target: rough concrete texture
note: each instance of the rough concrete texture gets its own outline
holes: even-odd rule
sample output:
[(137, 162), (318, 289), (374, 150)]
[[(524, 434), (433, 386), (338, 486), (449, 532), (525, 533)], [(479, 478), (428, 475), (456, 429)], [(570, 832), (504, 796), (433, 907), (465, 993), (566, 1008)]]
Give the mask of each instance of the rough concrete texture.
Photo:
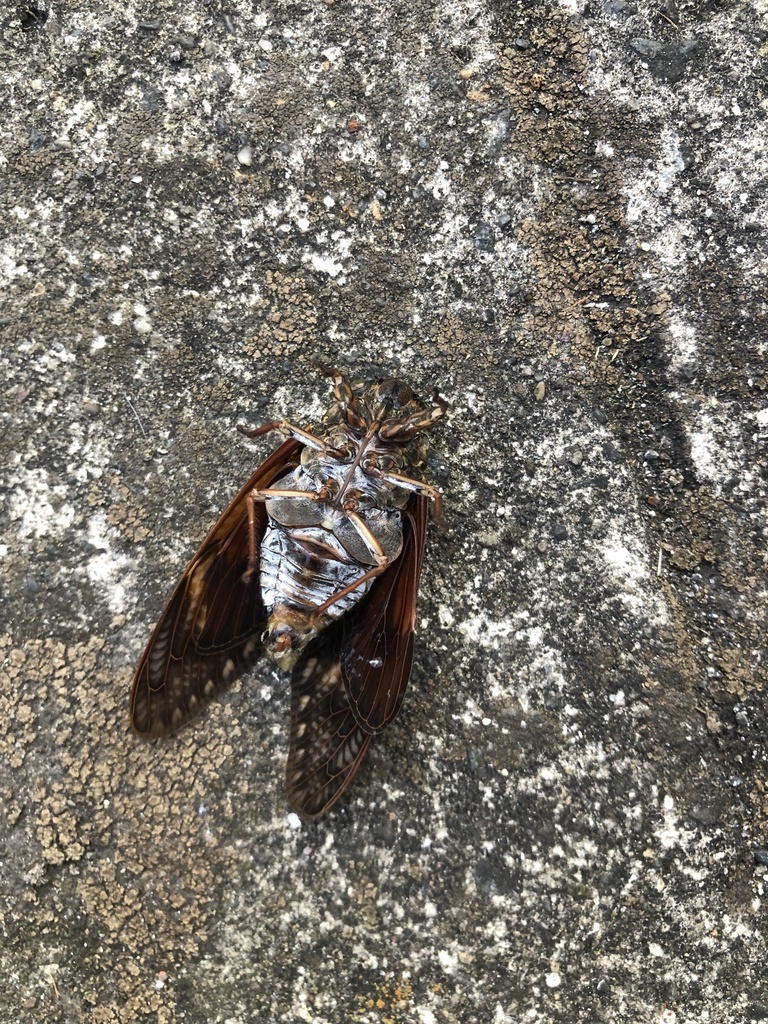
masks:
[[(709, 0), (648, 5), (618, 0), (438, 0), (264, 0), (5, 0), (0, 20), (3, 65), (0, 174), (3, 468), (0, 732), (0, 1020), (4, 1022), (501, 1022), (740, 1022), (767, 1018), (765, 895), (768, 852), (765, 690), (766, 367), (768, 4)], [(435, 437), (430, 478), (446, 491), (447, 532), (430, 529), (413, 678), (401, 717), (377, 743), (345, 800), (324, 820), (303, 826), (287, 813), (282, 782), (288, 715), (287, 681), (262, 664), (177, 738), (144, 744), (127, 727), (131, 672), (173, 582), (209, 525), (273, 444), (245, 441), (233, 428), (283, 415), (311, 424), (328, 399), (314, 359), (364, 375), (400, 373), (426, 397), (436, 385), (453, 406)]]

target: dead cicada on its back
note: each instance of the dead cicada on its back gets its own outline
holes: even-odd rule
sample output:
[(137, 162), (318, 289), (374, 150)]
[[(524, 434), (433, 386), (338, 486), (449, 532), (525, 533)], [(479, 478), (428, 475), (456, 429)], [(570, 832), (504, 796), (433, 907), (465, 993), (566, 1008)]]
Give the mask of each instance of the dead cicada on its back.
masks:
[(219, 519), (181, 577), (141, 657), (131, 692), (131, 719), (138, 734), (162, 736), (186, 723), (228, 683), (266, 652), (277, 665), (292, 672), (291, 728), (286, 788), (291, 806), (305, 818), (321, 815), (340, 797), (359, 768), (373, 736), (391, 724), (401, 705), (412, 665), (417, 589), (425, 545), (429, 500), (440, 518), (440, 492), (418, 478), (426, 465), (428, 442), (423, 432), (447, 412), (447, 403), (436, 397), (432, 406), (424, 406), (402, 380), (390, 379), (352, 385), (339, 372), (333, 374), (335, 399), (316, 434), (279, 420), (243, 434), (252, 438), (276, 429), (290, 436), (258, 469)]

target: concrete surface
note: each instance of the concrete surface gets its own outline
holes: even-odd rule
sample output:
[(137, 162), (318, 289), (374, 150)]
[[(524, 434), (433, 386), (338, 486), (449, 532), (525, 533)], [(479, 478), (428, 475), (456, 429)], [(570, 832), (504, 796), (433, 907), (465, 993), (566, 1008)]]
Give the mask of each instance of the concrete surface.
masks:
[[(493, 1022), (739, 1022), (768, 1018), (765, 891), (768, 856), (765, 670), (767, 74), (768, 4), (737, 2), (386, 2), (6, 0), (0, 18), (3, 71), (0, 129), (0, 269), (3, 390), (0, 648), (0, 1020), (4, 1022)], [(375, 747), (346, 800), (323, 821), (303, 826), (287, 815), (282, 780), (289, 710), (286, 683), (264, 664), (177, 738), (144, 745), (127, 728), (128, 683), (152, 623), (197, 541), (273, 443), (245, 441), (234, 429), (284, 414), (311, 423), (328, 401), (315, 358), (362, 376), (398, 372), (425, 396), (437, 385), (453, 410), (437, 430), (430, 478), (446, 491), (447, 532), (430, 530), (413, 679), (402, 715)]]

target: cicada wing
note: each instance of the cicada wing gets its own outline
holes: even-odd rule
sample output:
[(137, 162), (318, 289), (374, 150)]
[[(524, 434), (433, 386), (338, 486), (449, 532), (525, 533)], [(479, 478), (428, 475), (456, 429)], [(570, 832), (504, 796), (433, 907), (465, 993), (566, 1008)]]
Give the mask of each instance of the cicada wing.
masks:
[(426, 540), (428, 501), (423, 495), (413, 495), (403, 515), (403, 545), (400, 555), (373, 583), (368, 594), (342, 619), (344, 629), (340, 663), (349, 703), (356, 720), (366, 732), (377, 733), (389, 725), (400, 709), (412, 667), (417, 593)]
[(425, 497), (414, 495), (403, 517), (403, 546), (400, 556), (375, 582), (362, 601), (315, 639), (305, 650), (293, 670), (291, 732), (287, 774), (288, 799), (292, 807), (305, 818), (315, 818), (329, 809), (341, 796), (354, 777), (368, 749), (373, 733), (385, 728), (398, 712), (411, 670), (415, 621), (415, 602), (426, 537), (428, 503)]
[(372, 737), (358, 724), (351, 710), (345, 689), (339, 660), (342, 626), (338, 622), (325, 631), (305, 649), (293, 670), (292, 683), (290, 746), (286, 776), (288, 799), (292, 808), (304, 818), (314, 818), (324, 813), (337, 801), (350, 783), (362, 762)]
[[(158, 736), (174, 731), (191, 718), (225, 686), (257, 660), (262, 648), (260, 636), (267, 621), (261, 598), (258, 572), (245, 576), (250, 550), (247, 496), (253, 488), (266, 488), (295, 463), (302, 444), (292, 438), (280, 446), (260, 467), (230, 503), (185, 570), (159, 620), (142, 655), (133, 682), (130, 707), (132, 725), (141, 735)], [(266, 512), (262, 503), (255, 504), (257, 549), (266, 528)]]

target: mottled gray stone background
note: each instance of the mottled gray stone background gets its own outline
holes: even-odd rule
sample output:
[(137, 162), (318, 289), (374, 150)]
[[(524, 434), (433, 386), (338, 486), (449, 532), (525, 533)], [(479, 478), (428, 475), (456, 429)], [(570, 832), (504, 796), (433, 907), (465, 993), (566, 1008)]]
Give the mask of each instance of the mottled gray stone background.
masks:
[[(768, 3), (723, 1), (646, 4), (624, 0), (300, 0), (4, 0), (0, 17), (0, 248), (2, 407), (0, 670), (0, 1020), (4, 1022), (414, 1022), (420, 1024), (631, 1022), (739, 1024), (768, 1017), (766, 906), (768, 771), (765, 683), (767, 136)], [(288, 817), (282, 782), (288, 715), (287, 683), (263, 664), (178, 737), (145, 745), (127, 727), (131, 672), (173, 582), (211, 522), (273, 444), (245, 441), (234, 428), (284, 415), (311, 424), (328, 399), (315, 359), (364, 375), (399, 373), (427, 397), (436, 385), (453, 407), (438, 429), (430, 478), (446, 491), (447, 531), (430, 530), (413, 678), (402, 716), (377, 744), (345, 801), (323, 821), (299, 827)]]

